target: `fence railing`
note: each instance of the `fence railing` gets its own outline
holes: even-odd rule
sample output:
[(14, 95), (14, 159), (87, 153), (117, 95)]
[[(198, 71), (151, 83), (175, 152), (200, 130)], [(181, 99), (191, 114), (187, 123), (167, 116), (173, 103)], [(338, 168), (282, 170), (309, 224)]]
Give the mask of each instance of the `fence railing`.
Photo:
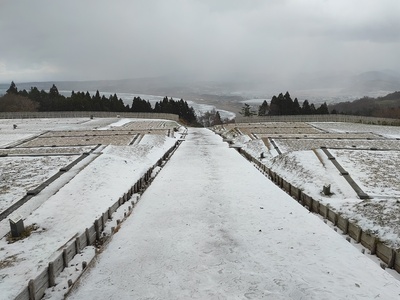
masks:
[(260, 161), (242, 149), (240, 147), (239, 151), (243, 156), (253, 163), (277, 185), (310, 211), (319, 214), (326, 220), (330, 221), (345, 234), (352, 238), (357, 243), (359, 243), (369, 250), (370, 250), (371, 255), (375, 255), (382, 260), (381, 267), (385, 268), (387, 267), (395, 270), (400, 273), (400, 249), (393, 249), (387, 245), (376, 236), (365, 230), (365, 231), (359, 226), (335, 211), (328, 206), (314, 199), (295, 186), (290, 183), (269, 168)]
[(175, 121), (179, 121), (179, 116), (174, 114), (164, 113), (145, 113), (123, 112), (82, 111), (61, 111), (59, 112), (0, 112), (0, 119), (17, 119), (40, 118), (91, 118), (89, 117), (98, 118), (114, 118), (116, 117), (131, 118), (162, 119), (172, 120)]
[(361, 116), (348, 115), (334, 114), (328, 115), (291, 115), (269, 116), (262, 116), (240, 117), (236, 117), (235, 122), (238, 123), (249, 123), (272, 122), (344, 122), (359, 123), (368, 124), (385, 125), (389, 125), (400, 126), (400, 119), (384, 118)]

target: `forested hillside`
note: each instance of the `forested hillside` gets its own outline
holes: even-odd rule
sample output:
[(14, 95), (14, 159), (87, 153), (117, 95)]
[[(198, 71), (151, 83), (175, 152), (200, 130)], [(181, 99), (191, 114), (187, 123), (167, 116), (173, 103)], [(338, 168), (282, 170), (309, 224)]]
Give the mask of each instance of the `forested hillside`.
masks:
[(376, 98), (364, 97), (360, 99), (349, 102), (343, 102), (335, 104), (329, 106), (330, 113), (335, 113), (357, 115), (370, 116), (377, 117), (400, 118), (400, 93), (398, 90), (397, 92), (391, 93), (385, 96)]

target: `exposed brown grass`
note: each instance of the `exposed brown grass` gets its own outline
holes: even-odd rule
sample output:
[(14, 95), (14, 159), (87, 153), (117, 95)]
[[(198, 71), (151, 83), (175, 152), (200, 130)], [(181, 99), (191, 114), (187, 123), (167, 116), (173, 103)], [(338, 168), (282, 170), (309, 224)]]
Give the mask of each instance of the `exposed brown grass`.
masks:
[(30, 236), (32, 232), (39, 228), (37, 226), (36, 224), (33, 224), (26, 227), (24, 232), (22, 232), (21, 236), (17, 237), (13, 237), (11, 236), (11, 232), (7, 234), (6, 239), (8, 243), (13, 243), (17, 241), (22, 240)]

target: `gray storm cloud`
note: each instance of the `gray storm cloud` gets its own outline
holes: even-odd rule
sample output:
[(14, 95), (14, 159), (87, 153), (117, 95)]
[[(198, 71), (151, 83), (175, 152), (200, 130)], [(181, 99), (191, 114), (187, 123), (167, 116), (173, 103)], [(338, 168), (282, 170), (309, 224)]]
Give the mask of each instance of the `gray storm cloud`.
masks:
[(185, 0), (109, 1), (75, 1), (25, 0), (17, 1), (8, 0), (0, 2), (0, 82), (16, 81), (117, 79), (182, 74), (214, 79), (250, 78), (272, 74), (277, 77), (286, 77), (297, 73), (348, 70), (357, 72), (373, 69), (400, 69), (398, 54), (400, 50), (400, 1), (396, 0), (335, 0), (215, 1)]

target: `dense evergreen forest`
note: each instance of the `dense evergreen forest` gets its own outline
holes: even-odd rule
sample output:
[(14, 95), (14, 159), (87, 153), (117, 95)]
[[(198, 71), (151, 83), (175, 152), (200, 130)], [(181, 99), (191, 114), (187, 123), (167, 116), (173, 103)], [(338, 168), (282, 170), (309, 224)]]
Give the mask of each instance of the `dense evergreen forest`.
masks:
[(364, 97), (360, 99), (349, 102), (342, 102), (335, 104), (330, 105), (329, 108), (333, 113), (336, 113), (356, 115), (379, 117), (396, 118), (400, 118), (400, 93), (399, 91), (392, 93), (385, 96), (376, 98)]
[(0, 97), (0, 111), (99, 111), (122, 112), (142, 112), (169, 113), (178, 115), (183, 123), (190, 125), (197, 125), (197, 119), (193, 108), (188, 106), (187, 102), (182, 99), (178, 101), (166, 97), (161, 101), (156, 103), (153, 109), (150, 102), (138, 97), (134, 97), (131, 106), (124, 104), (122, 100), (118, 98), (116, 94), (106, 97), (97, 91), (95, 95), (90, 95), (89, 92), (76, 92), (72, 91), (71, 96), (67, 97), (60, 94), (54, 83), (48, 92), (43, 90), (39, 91), (36, 87), (32, 87), (29, 92), (25, 90), (19, 91), (13, 81), (4, 96)]
[(242, 107), (242, 111), (238, 113), (244, 116), (249, 116), (256, 115), (260, 116), (275, 115), (294, 115), (329, 114), (328, 107), (326, 103), (322, 104), (319, 108), (315, 108), (314, 104), (310, 104), (308, 100), (305, 100), (301, 106), (297, 98), (293, 100), (287, 91), (284, 96), (281, 92), (278, 96), (273, 96), (269, 105), (267, 101), (265, 101), (260, 105), (257, 112), (251, 109), (250, 105), (246, 104)]

